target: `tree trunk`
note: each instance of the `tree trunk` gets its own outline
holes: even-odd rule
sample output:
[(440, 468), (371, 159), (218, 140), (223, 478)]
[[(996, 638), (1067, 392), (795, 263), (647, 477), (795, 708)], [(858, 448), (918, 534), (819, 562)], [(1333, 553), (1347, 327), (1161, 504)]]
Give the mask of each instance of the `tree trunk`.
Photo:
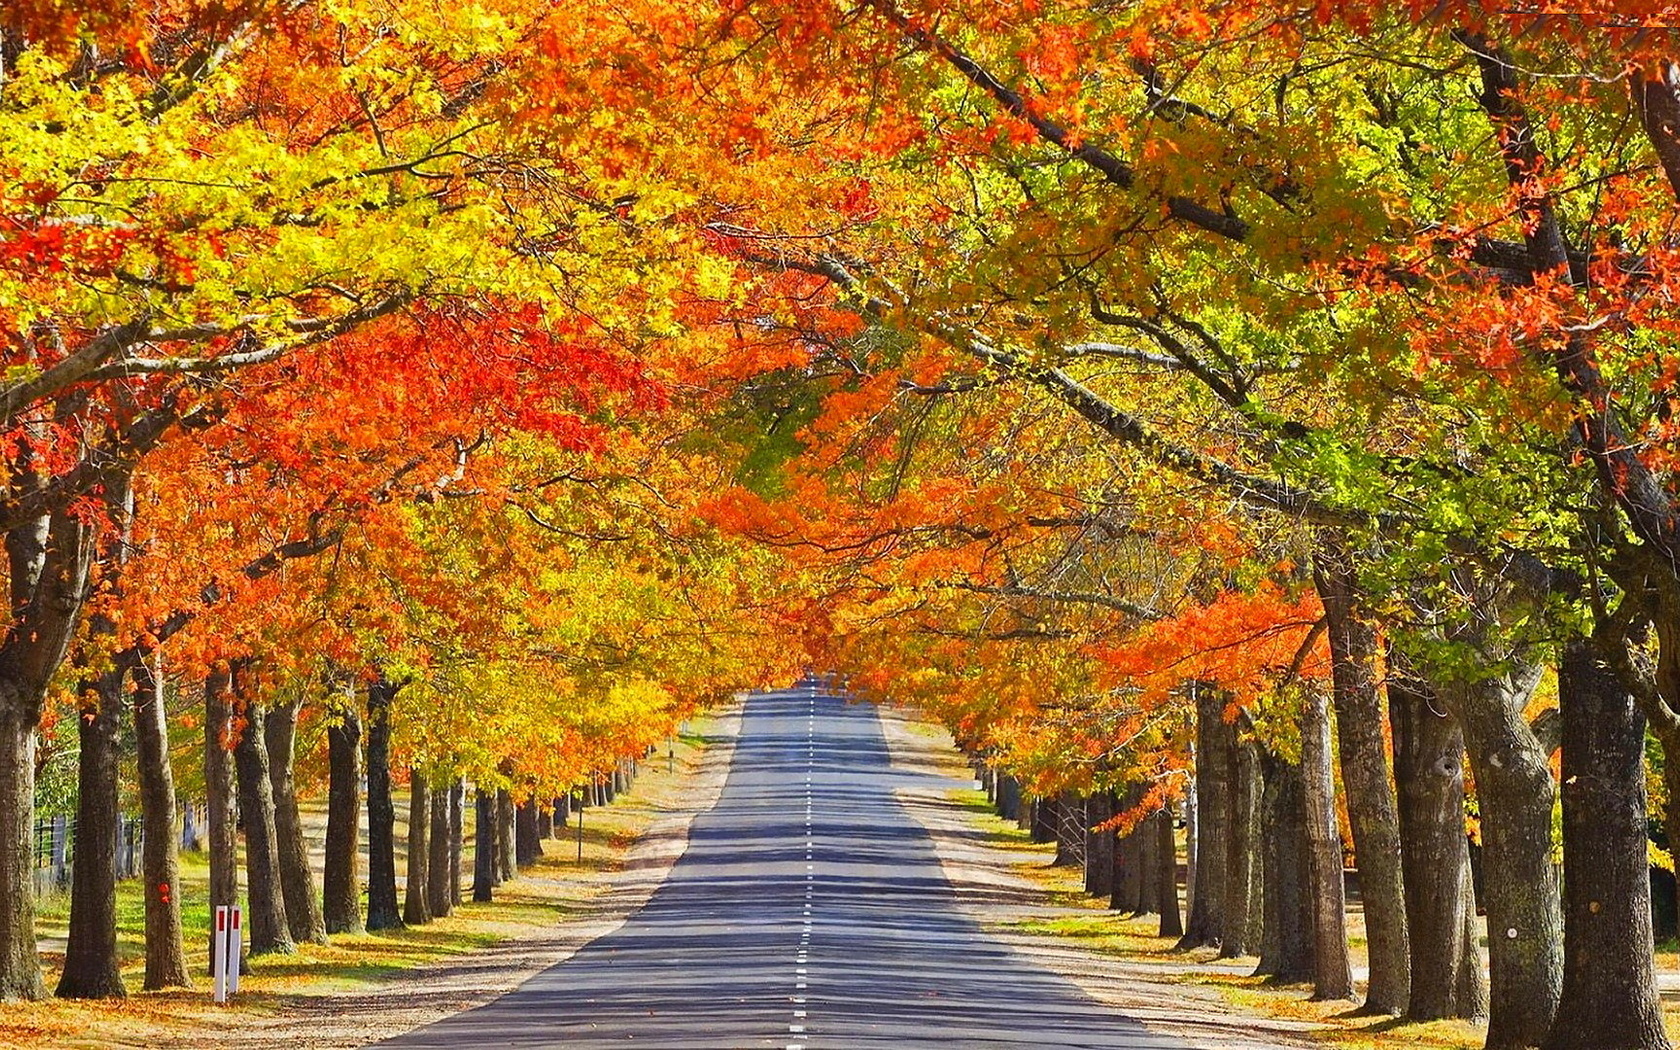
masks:
[(452, 857), (451, 817), (453, 785), (431, 791), (430, 802), (430, 823), (428, 831), (429, 850), (427, 864), (427, 910), (432, 917), (442, 918), (451, 914), (453, 907), (453, 894), (449, 884)]
[(1158, 816), (1156, 828), (1158, 861), (1158, 886), (1157, 897), (1160, 914), (1158, 937), (1181, 937), (1184, 932), (1178, 900), (1178, 864), (1172, 807), (1169, 803)]
[(1020, 805), (1020, 798), (1018, 781), (1006, 774), (998, 776), (998, 794), (997, 807), (999, 816), (1006, 820), (1013, 821), (1017, 819)]
[(143, 819), (143, 874), (145, 953), (144, 990), (192, 986), (185, 959), (180, 893), (179, 844), (176, 832), (177, 804), (170, 753), (161, 668), (141, 664), (136, 668), (135, 717), (137, 748), (137, 775)]
[(569, 827), (570, 811), (570, 794), (562, 794), (556, 798), (554, 803), (553, 832), (556, 837), (560, 836), (562, 829)]
[(1332, 686), (1343, 788), (1353, 839), (1367, 930), (1370, 976), (1363, 1013), (1398, 1015), (1408, 1006), (1410, 958), (1398, 812), (1383, 733), (1383, 717), (1377, 665), (1378, 647), (1374, 628), (1360, 616), (1358, 585), (1345, 535), (1320, 529), (1314, 561), (1314, 581), (1326, 614), (1327, 637), (1332, 657)]
[(240, 807), (247, 841), (246, 862), (248, 908), (244, 924), (251, 954), (296, 952), (288, 926), (281, 884), (273, 799), (266, 747), (262, 738), (263, 709), (250, 694), (245, 681), (249, 671), (237, 664), (233, 673), (235, 692), (245, 698), (244, 723), (235, 752)]
[(1488, 926), (1490, 980), (1488, 1050), (1512, 1050), (1539, 1045), (1550, 1029), (1562, 983), (1562, 916), (1557, 874), (1552, 861), (1552, 817), (1555, 789), (1546, 754), (1522, 714), (1538, 676), (1534, 668), (1527, 666), (1512, 674), (1478, 682), (1442, 681), (1437, 693), (1463, 729), (1479, 799), (1483, 848), (1483, 887)]
[(1153, 822), (1158, 818), (1158, 811), (1139, 822), (1132, 835), (1137, 841), (1137, 860), (1139, 885), (1136, 915), (1150, 915), (1159, 913), (1159, 881), (1158, 869), (1159, 865), (1158, 836)]
[(1487, 992), (1475, 935), (1475, 902), (1471, 887), (1468, 842), (1464, 825), (1464, 740), (1456, 721), (1437, 708), (1433, 695), (1421, 682), (1399, 673), (1390, 675), (1388, 693), (1397, 782), (1411, 965), (1410, 995), (1405, 1016), (1415, 1021), (1486, 1016)]
[(1267, 751), (1262, 751), (1263, 781), (1261, 825), (1263, 829), (1261, 858), (1265, 871), (1264, 924), (1256, 975), (1266, 975), (1273, 983), (1298, 983), (1314, 979), (1313, 913), (1309, 905), (1311, 847), (1309, 843), (1304, 779), (1301, 768)]
[(270, 709), (265, 716), (264, 733), (274, 805), (281, 884), (290, 933), (295, 943), (327, 943), (327, 932), (316, 893), (298, 806), (294, 776), (294, 759), (296, 726), (302, 702), (300, 698)]
[(1229, 752), (1230, 813), (1226, 864), (1225, 915), (1219, 957), (1233, 958), (1251, 954), (1257, 940), (1256, 919), (1261, 917), (1256, 856), (1258, 805), (1261, 786), (1256, 745), (1251, 742), (1238, 742), (1236, 727), (1232, 727), (1233, 742)]
[(127, 996), (117, 956), (116, 873), (116, 844), (119, 810), (119, 741), (127, 668), (121, 666), (81, 685), (82, 706), (78, 717), (78, 792), (68, 938), (63, 972), (54, 994), (66, 998), (99, 998)]
[[(1023, 814), (1022, 820), (1028, 821), (1031, 840), (1036, 843), (1057, 843), (1059, 848), (1058, 826), (1060, 822), (1058, 799), (1047, 797), (1037, 800), (1030, 808), (1030, 817)], [(1023, 795), (1023, 808), (1027, 804)]]
[(1354, 999), (1355, 993), (1347, 947), (1342, 849), (1335, 805), (1329, 698), (1322, 689), (1308, 687), (1303, 701), (1300, 723), (1302, 746), (1301, 772), (1306, 835), (1309, 846), (1307, 869), (1310, 881), (1306, 899), (1311, 910), (1314, 1000)]
[(516, 865), (521, 868), (530, 866), (542, 855), (538, 822), (537, 805), (534, 799), (524, 802), (516, 807), (515, 825), (515, 837)]
[(1083, 855), (1086, 799), (1072, 792), (1063, 792), (1057, 804), (1056, 829), (1057, 854), (1053, 862), (1054, 866), (1067, 866), (1082, 865)]
[(499, 789), (496, 794), (496, 814), (495, 857), (499, 881), (506, 881), (517, 877), (516, 848), (516, 810), (509, 789)]
[(370, 931), (401, 928), (403, 924), (396, 891), (394, 826), (395, 820), (389, 764), (390, 706), (398, 688), (381, 674), (367, 685), (367, 736), (366, 763), (369, 859), (366, 929)]
[[(1129, 915), (1138, 913), (1141, 896), (1141, 865), (1140, 829), (1135, 828), (1131, 832), (1117, 837), (1114, 847), (1114, 870), (1109, 906), (1111, 910)], [(1139, 804), (1141, 791), (1133, 786), (1120, 796), (1120, 809), (1128, 810)]]
[(463, 818), (464, 784), (462, 779), (458, 777), (452, 783), (449, 794), (449, 895), (451, 908), (462, 904), (461, 879), (463, 844)]
[(329, 756), (329, 793), (323, 876), (323, 918), (327, 933), (362, 933), (365, 929), (361, 915), (360, 890), (358, 874), (361, 801), (361, 778), (360, 721), (355, 709), (344, 709), (327, 728)]
[(1087, 826), (1086, 858), (1084, 887), (1086, 893), (1098, 896), (1110, 896), (1113, 887), (1115, 834), (1113, 830), (1089, 830), (1093, 827), (1110, 819), (1115, 813), (1114, 797), (1106, 792), (1097, 792), (1091, 796), (1086, 812)]
[(1564, 965), (1562, 991), (1545, 1050), (1669, 1050), (1653, 968), (1653, 938), (1647, 839), (1644, 756), (1645, 717), (1631, 695), (1601, 661), (1592, 641), (1576, 639), (1566, 644), (1560, 667), (1559, 692), (1563, 728), (1562, 787), (1564, 874)]
[(1227, 850), (1231, 812), (1231, 754), (1235, 746), (1235, 729), (1223, 721), (1224, 693), (1203, 683), (1192, 683), (1196, 713), (1197, 745), (1195, 795), (1196, 819), (1194, 847), (1195, 882), (1186, 930), (1178, 945), (1181, 949), (1222, 945), (1226, 922), (1225, 891), (1228, 879)]
[(495, 839), (496, 809), (494, 793), (480, 786), (476, 788), (473, 899), (477, 901), (489, 901), (493, 899), (493, 888), (496, 883), (496, 854)]
[(543, 856), (542, 841), (553, 837), (555, 830), (553, 808), (541, 806), (534, 799), (531, 805), (536, 809), (536, 856)]
[(238, 740), (231, 707), (231, 677), (226, 671), (212, 671), (205, 681), (205, 747), (206, 817), (210, 875), (209, 898), (210, 914), (214, 916), (216, 907), (238, 904), (237, 834), (235, 812), (234, 764), (231, 757)]
[[(86, 601), (94, 531), (78, 514), (65, 510), (10, 531), (6, 536), (13, 616), (0, 647), (0, 1001), (45, 997), (34, 926), (34, 884), (33, 841), (36, 731), (52, 676), (62, 663)], [(26, 452), (14, 463), (13, 485), (34, 484)]]
[(407, 925), (421, 925), (431, 922), (429, 879), (430, 875), (430, 831), (432, 824), (433, 793), (429, 791), (424, 774), (417, 768), (410, 772), (410, 805), (408, 821), (407, 866), (403, 920)]

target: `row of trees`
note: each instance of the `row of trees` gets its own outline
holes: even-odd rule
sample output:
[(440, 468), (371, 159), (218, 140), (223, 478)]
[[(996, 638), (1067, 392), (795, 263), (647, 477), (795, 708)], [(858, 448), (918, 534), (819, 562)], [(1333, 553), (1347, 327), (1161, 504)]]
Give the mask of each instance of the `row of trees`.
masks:
[[(175, 681), (229, 683), (236, 712), (353, 689), (389, 708), (398, 764), (554, 798), (601, 754), (634, 754), (684, 706), (769, 675), (800, 649), (932, 711), (1035, 795), (1113, 790), (1121, 829), (1176, 799), (1195, 800), (1204, 838), (1190, 936), (1231, 951), (1248, 944), (1254, 898), (1244, 829), (1257, 811), (1300, 849), (1318, 993), (1347, 993), (1337, 814), (1345, 811), (1370, 935), (1369, 1010), (1421, 1018), (1482, 1012), (1466, 930), (1475, 905), (1487, 912), (1489, 1046), (1661, 1047), (1646, 887), (1646, 732), (1680, 745), (1672, 354), (1680, 115), (1670, 4), (1615, 2), (1586, 17), (1474, 4), (1057, 3), (1018, 14), (968, 0), (580, 5), (534, 11), (491, 0), (458, 11), (385, 0), (363, 5), (14, 5), (0, 27), (0, 311), (7, 340), (5, 526), (14, 606), (0, 667), (0, 996), (40, 995), (24, 867), (37, 729), (56, 703), (92, 727), (144, 694), (160, 650)], [(1480, 900), (1467, 892), (1466, 806), (1484, 860)]]

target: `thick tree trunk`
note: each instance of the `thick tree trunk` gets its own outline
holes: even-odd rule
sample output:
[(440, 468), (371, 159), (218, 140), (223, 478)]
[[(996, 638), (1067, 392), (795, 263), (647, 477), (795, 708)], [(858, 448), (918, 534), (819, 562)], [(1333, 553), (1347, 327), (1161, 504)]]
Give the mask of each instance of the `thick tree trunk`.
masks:
[(1138, 845), (1139, 892), (1135, 915), (1148, 915), (1157, 914), (1159, 910), (1159, 863), (1158, 836), (1155, 829), (1155, 822), (1159, 816), (1158, 812), (1141, 820), (1133, 833)]
[(353, 709), (345, 709), (327, 728), (329, 758), (329, 793), (323, 876), (323, 919), (327, 933), (361, 933), (365, 929), (361, 914), (359, 876), (361, 789), (361, 730), (359, 717)]
[(119, 741), (127, 668), (120, 667), (80, 686), (83, 701), (78, 720), (78, 801), (75, 830), (69, 926), (64, 969), (54, 994), (67, 998), (98, 998), (127, 996), (117, 956), (116, 876), (116, 843), (119, 809)]
[(560, 837), (561, 830), (569, 826), (570, 812), (570, 794), (562, 794), (555, 799), (554, 806), (553, 831), (556, 837)]
[(1086, 799), (1073, 792), (1063, 792), (1058, 801), (1056, 828), (1057, 853), (1053, 865), (1058, 866), (1074, 866), (1083, 864), (1083, 855)]
[(1089, 830), (1113, 817), (1115, 809), (1113, 796), (1106, 792), (1097, 792), (1091, 798), (1086, 812), (1087, 824), (1086, 860), (1084, 888), (1087, 893), (1098, 896), (1110, 896), (1113, 886), (1115, 833), (1111, 830)]
[(252, 955), (296, 952), (286, 917), (280, 874), (271, 780), (268, 768), (267, 750), (262, 738), (263, 709), (250, 695), (242, 682), (248, 672), (237, 666), (234, 671), (235, 691), (245, 697), (244, 724), (235, 752), (240, 807), (247, 841), (246, 863), (248, 907), (244, 925)]
[(534, 800), (531, 804), (536, 808), (536, 839), (537, 843), (536, 856), (543, 856), (542, 841), (553, 837), (555, 831), (554, 812), (551, 807), (543, 807)]
[(1629, 693), (1601, 661), (1591, 640), (1567, 642), (1560, 667), (1559, 692), (1563, 727), (1562, 786), (1564, 877), (1564, 965), (1562, 991), (1545, 1050), (1669, 1050), (1653, 968), (1653, 938), (1647, 841), (1644, 755), (1645, 717)]
[[(1060, 821), (1058, 800), (1049, 797), (1035, 801), (1030, 808), (1030, 817), (1023, 813), (1022, 820), (1028, 822), (1031, 840), (1036, 843), (1059, 843), (1058, 826)], [(1023, 795), (1023, 806), (1027, 805)]]
[(1257, 921), (1261, 916), (1261, 897), (1257, 891), (1259, 870), (1256, 858), (1258, 806), (1261, 787), (1257, 749), (1253, 743), (1234, 740), (1229, 752), (1230, 812), (1227, 852), (1227, 883), (1225, 891), (1225, 919), (1219, 957), (1233, 958), (1251, 954), (1258, 939)]
[(495, 857), (499, 881), (506, 881), (517, 877), (516, 836), (516, 810), (509, 789), (499, 789), (496, 794), (496, 850)]
[(1487, 991), (1474, 932), (1475, 904), (1470, 877), (1468, 842), (1464, 825), (1464, 742), (1458, 723), (1435, 705), (1432, 692), (1408, 675), (1390, 675), (1388, 693), (1397, 780), (1411, 964), (1410, 996), (1405, 1016), (1416, 1021), (1486, 1016)]
[(1263, 829), (1261, 857), (1265, 872), (1264, 925), (1256, 975), (1266, 975), (1275, 983), (1295, 983), (1313, 980), (1313, 915), (1308, 903), (1312, 886), (1304, 779), (1300, 768), (1267, 751), (1262, 751), (1263, 781), (1261, 825)]
[(407, 925), (422, 925), (431, 921), (429, 880), (431, 854), (430, 841), (434, 795), (428, 788), (424, 774), (418, 768), (410, 772), (410, 804), (408, 821), (407, 866), (403, 920)]
[(295, 943), (327, 943), (327, 931), (316, 893), (298, 806), (294, 776), (294, 758), (296, 727), (302, 702), (300, 698), (270, 709), (265, 716), (264, 733), (274, 805), (281, 882), (290, 933)]
[(1302, 741), (1301, 773), (1306, 833), (1309, 846), (1307, 869), (1310, 881), (1307, 897), (1311, 913), (1314, 995), (1315, 1000), (1350, 999), (1356, 997), (1347, 947), (1342, 852), (1335, 805), (1329, 698), (1321, 689), (1309, 688), (1303, 701), (1300, 725)]
[(1158, 816), (1156, 828), (1158, 861), (1158, 884), (1157, 897), (1160, 913), (1158, 936), (1180, 938), (1184, 932), (1178, 900), (1178, 863), (1172, 806), (1168, 804)]
[[(87, 597), (94, 530), (79, 513), (64, 511), (13, 530), (6, 535), (12, 618), (0, 647), (0, 1001), (45, 997), (34, 926), (33, 840), (36, 731), (52, 676), (61, 665)], [(13, 482), (26, 487), (34, 483), (25, 452), (14, 465)]]
[(1321, 529), (1314, 559), (1315, 584), (1326, 614), (1327, 635), (1332, 657), (1332, 686), (1343, 788), (1353, 839), (1367, 931), (1370, 975), (1363, 1012), (1395, 1016), (1407, 1008), (1410, 978), (1408, 936), (1398, 811), (1384, 738), (1376, 634), (1358, 607), (1358, 586), (1345, 536)]
[[(1135, 829), (1130, 833), (1118, 836), (1114, 847), (1115, 855), (1110, 904), (1110, 910), (1130, 915), (1139, 912), (1141, 896), (1142, 856), (1140, 829)], [(1139, 802), (1139, 792), (1133, 788), (1122, 797), (1121, 806), (1129, 809)]]
[(1225, 891), (1228, 880), (1227, 858), (1232, 789), (1230, 777), (1236, 730), (1223, 719), (1224, 694), (1204, 683), (1193, 683), (1197, 733), (1195, 798), (1196, 820), (1194, 843), (1194, 889), (1185, 933), (1177, 945), (1183, 949), (1222, 945), (1226, 922)]
[(495, 835), (496, 809), (494, 793), (479, 785), (476, 789), (475, 818), (473, 898), (476, 902), (493, 900), (493, 887), (497, 884)]
[(144, 895), (145, 967), (143, 987), (147, 991), (192, 985), (186, 965), (181, 912), (178, 840), (176, 832), (176, 800), (162, 681), (157, 668), (141, 663), (136, 672), (135, 717), (137, 748), (137, 774), (144, 830), (142, 857)]
[(1019, 785), (1015, 778), (1006, 774), (999, 774), (998, 779), (998, 789), (997, 806), (999, 817), (1012, 822), (1018, 818), (1020, 803)]
[(441, 918), (451, 914), (453, 906), (453, 893), (449, 885), (452, 857), (451, 815), (453, 786), (432, 789), (430, 796), (427, 871), (427, 910), (432, 917)]
[(1522, 715), (1538, 675), (1531, 666), (1511, 675), (1479, 682), (1442, 681), (1436, 691), (1464, 731), (1480, 805), (1483, 852), (1483, 903), (1487, 914), (1490, 974), (1488, 1050), (1512, 1050), (1539, 1045), (1550, 1029), (1562, 983), (1562, 916), (1557, 874), (1552, 861), (1552, 818), (1555, 787), (1545, 752)]
[(369, 858), (366, 928), (371, 931), (403, 927), (396, 888), (394, 827), (395, 817), (389, 764), (390, 706), (398, 688), (381, 674), (367, 685), (367, 734), (366, 763)]
[(516, 807), (515, 828), (515, 839), (516, 865), (521, 868), (531, 866), (542, 854), (536, 802), (533, 798)]
[(462, 778), (456, 778), (449, 789), (449, 895), (451, 908), (462, 904), (461, 879), (463, 845), (463, 818), (464, 784)]
[(235, 815), (235, 792), (232, 753), (238, 741), (231, 704), (231, 677), (226, 671), (211, 672), (205, 682), (205, 755), (204, 764), (210, 880), (208, 902), (213, 916), (216, 908), (238, 904), (237, 834)]

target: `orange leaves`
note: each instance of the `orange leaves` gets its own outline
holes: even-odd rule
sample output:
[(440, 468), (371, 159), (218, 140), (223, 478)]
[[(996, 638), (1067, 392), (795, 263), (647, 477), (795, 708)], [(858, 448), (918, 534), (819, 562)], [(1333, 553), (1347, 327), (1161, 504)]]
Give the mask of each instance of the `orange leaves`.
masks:
[(1316, 595), (1308, 591), (1294, 596), (1267, 582), (1251, 593), (1224, 591), (1210, 603), (1193, 605), (1173, 618), (1146, 625), (1125, 641), (1094, 651), (1112, 685), (1137, 687), (1159, 703), (1188, 679), (1206, 682), (1228, 691), (1239, 704), (1274, 689), (1290, 674), (1323, 679), (1329, 672), (1328, 646), (1320, 636), (1310, 648), (1302, 649), (1323, 612)]

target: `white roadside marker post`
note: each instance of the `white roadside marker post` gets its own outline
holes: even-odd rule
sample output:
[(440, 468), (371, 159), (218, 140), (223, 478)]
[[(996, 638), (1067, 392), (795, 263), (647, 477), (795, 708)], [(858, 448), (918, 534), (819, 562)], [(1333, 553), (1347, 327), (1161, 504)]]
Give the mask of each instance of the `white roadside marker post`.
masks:
[(213, 1001), (219, 1004), (227, 1002), (227, 969), (226, 965), (228, 941), (228, 907), (224, 905), (215, 906), (214, 924), (212, 942)]
[(242, 910), (240, 906), (235, 905), (230, 908), (230, 928), (229, 932), (230, 950), (228, 954), (228, 976), (227, 981), (229, 994), (238, 993), (242, 954)]

